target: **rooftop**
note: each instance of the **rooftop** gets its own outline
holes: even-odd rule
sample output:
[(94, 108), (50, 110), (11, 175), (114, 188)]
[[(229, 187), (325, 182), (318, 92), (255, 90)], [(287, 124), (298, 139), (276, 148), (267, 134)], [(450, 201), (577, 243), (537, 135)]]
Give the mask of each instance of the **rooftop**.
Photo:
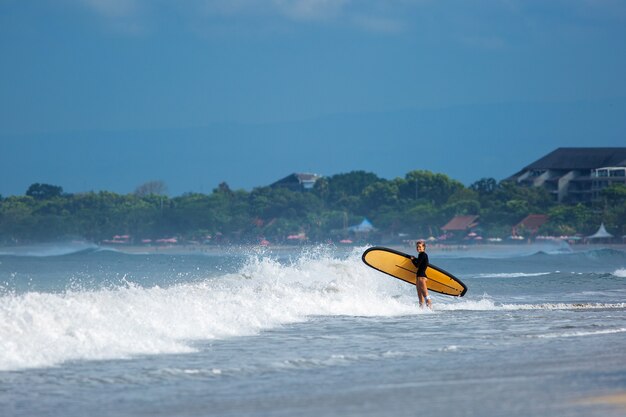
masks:
[(536, 230), (548, 221), (548, 216), (541, 214), (530, 214), (516, 225), (515, 228), (523, 227), (530, 230)]
[(584, 148), (559, 148), (550, 153), (527, 166), (522, 170), (542, 170), (546, 169), (565, 170), (588, 170), (603, 167), (626, 166), (626, 147), (601, 148), (589, 147)]
[(309, 189), (313, 187), (316, 181), (322, 177), (318, 174), (310, 173), (292, 173), (286, 177), (270, 185), (271, 187), (282, 186), (286, 186), (292, 188), (297, 185), (305, 189)]
[(476, 226), (478, 224), (476, 221), (479, 216), (477, 215), (464, 215), (460, 216), (456, 216), (452, 219), (445, 225), (441, 229), (445, 231), (464, 231)]

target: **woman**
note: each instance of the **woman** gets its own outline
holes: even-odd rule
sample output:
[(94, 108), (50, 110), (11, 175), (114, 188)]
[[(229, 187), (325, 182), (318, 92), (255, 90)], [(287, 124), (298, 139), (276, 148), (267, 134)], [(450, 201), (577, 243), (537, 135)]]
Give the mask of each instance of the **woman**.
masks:
[(418, 253), (418, 258), (411, 257), (412, 262), (417, 269), (416, 276), (416, 285), (420, 308), (422, 309), (425, 301), (427, 307), (432, 308), (432, 302), (428, 292), (426, 281), (427, 281), (426, 270), (429, 263), (428, 256), (425, 251), (426, 245), (423, 240), (416, 241), (416, 249)]

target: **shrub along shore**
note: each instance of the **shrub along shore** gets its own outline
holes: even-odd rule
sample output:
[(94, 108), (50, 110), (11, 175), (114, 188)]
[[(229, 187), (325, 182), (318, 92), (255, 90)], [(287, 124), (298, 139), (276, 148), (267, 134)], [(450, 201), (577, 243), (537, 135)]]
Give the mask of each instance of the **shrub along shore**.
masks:
[[(550, 219), (535, 233), (541, 235), (563, 236), (588, 235), (596, 231), (601, 222), (619, 240), (626, 232), (626, 186), (615, 185), (603, 190), (601, 200), (588, 205), (559, 203), (544, 189), (519, 186), (514, 183), (486, 178), (467, 186), (443, 174), (417, 170), (407, 173), (404, 177), (387, 180), (369, 172), (357, 171), (320, 178), (312, 189), (295, 191), (284, 187), (258, 187), (251, 190), (233, 190), (224, 182), (209, 194), (189, 193), (174, 197), (167, 197), (160, 188), (141, 186), (132, 194), (119, 194), (107, 191), (68, 194), (59, 186), (44, 184), (32, 184), (23, 196), (0, 197), (0, 244), (9, 245), (74, 238), (95, 242), (114, 241), (116, 235), (129, 244), (140, 244), (168, 238), (173, 242), (212, 243), (253, 243), (263, 239), (276, 243), (337, 241), (355, 237), (348, 228), (367, 218), (376, 229), (367, 236), (370, 241), (437, 236), (442, 234), (441, 227), (456, 215), (479, 215), (478, 232), (485, 238), (505, 238), (510, 236), (512, 228), (529, 214), (545, 214)], [(522, 235), (530, 231), (519, 230)]]

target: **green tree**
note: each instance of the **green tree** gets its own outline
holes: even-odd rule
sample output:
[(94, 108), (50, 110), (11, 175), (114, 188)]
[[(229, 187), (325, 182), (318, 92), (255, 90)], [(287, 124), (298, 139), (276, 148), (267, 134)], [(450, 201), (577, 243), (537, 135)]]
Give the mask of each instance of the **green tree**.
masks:
[(447, 175), (421, 170), (416, 170), (410, 172), (405, 175), (405, 181), (399, 186), (400, 198), (407, 199), (431, 201), (436, 205), (441, 205), (447, 202), (448, 198), (457, 191), (464, 188), (463, 184), (456, 180), (451, 179)]
[(497, 181), (493, 178), (483, 178), (470, 185), (470, 189), (482, 195), (485, 194), (490, 194), (494, 192), (497, 188)]
[(33, 183), (35, 184), (30, 185), (27, 191), (26, 190), (26, 195), (32, 197), (37, 200), (44, 200), (53, 198), (58, 197), (62, 195), (63, 191), (62, 187), (48, 184)]
[(134, 195), (138, 197), (143, 197), (148, 196), (153, 194), (156, 195), (165, 195), (167, 191), (167, 187), (164, 181), (158, 180), (153, 180), (140, 185), (134, 190)]
[(619, 184), (615, 183), (603, 189), (600, 193), (601, 197), (606, 200), (607, 204), (612, 205), (618, 205), (626, 202), (626, 184)]
[(402, 231), (404, 231), (422, 237), (429, 236), (431, 233), (436, 235), (440, 228), (448, 219), (448, 214), (444, 213), (430, 202), (419, 202), (406, 209), (404, 213), (404, 223)]
[(462, 215), (475, 215), (480, 213), (481, 206), (478, 193), (472, 189), (468, 188), (462, 188), (454, 192), (448, 199), (447, 203), (442, 208), (449, 216)]
[(33, 234), (32, 231), (35, 220), (33, 213), (34, 201), (32, 197), (23, 197), (11, 196), (0, 202), (0, 238), (6, 243), (18, 242), (22, 240), (31, 238)]
[(364, 212), (369, 214), (383, 207), (387, 207), (392, 208), (398, 204), (398, 186), (391, 182), (387, 181), (378, 181), (367, 186), (363, 191), (361, 195), (361, 202)]
[(317, 196), (311, 193), (295, 191), (280, 187), (279, 188), (264, 187), (254, 189), (250, 194), (250, 204), (251, 214), (262, 219), (270, 219), (282, 217), (293, 219), (302, 219), (306, 217), (307, 213), (321, 210), (321, 202)]
[(202, 238), (208, 234), (224, 236), (224, 241), (256, 241), (260, 235), (279, 241), (291, 233), (306, 232), (311, 240), (325, 241), (328, 237), (340, 238), (345, 236), (347, 226), (358, 223), (365, 216), (372, 220), (381, 235), (396, 236), (400, 232), (423, 237), (433, 234), (455, 214), (479, 214), (482, 228), (488, 236), (504, 236), (510, 234), (511, 227), (529, 214), (547, 214), (551, 217), (539, 233), (559, 234), (592, 233), (602, 221), (614, 232), (626, 234), (626, 186), (618, 184), (602, 190), (603, 210), (597, 211), (598, 206), (558, 203), (544, 188), (520, 186), (512, 182), (495, 183), (492, 178), (484, 178), (467, 187), (445, 175), (416, 170), (389, 181), (365, 171), (356, 171), (322, 178), (316, 183), (313, 192), (297, 192), (282, 188), (260, 187), (251, 191), (233, 190), (225, 183), (219, 184), (211, 194), (189, 193), (172, 198), (150, 191), (122, 195), (106, 191), (64, 195), (61, 187), (33, 183), (25, 196), (0, 198), (0, 243), (11, 243), (79, 236), (94, 241), (108, 239), (117, 234), (131, 234), (134, 239), (174, 236), (185, 238)]
[(557, 235), (572, 235), (578, 232), (589, 233), (593, 230), (593, 225), (596, 221), (597, 215), (593, 212), (591, 208), (582, 204), (572, 205), (565, 205), (561, 204), (553, 207), (548, 211), (549, 221), (540, 230), (541, 233), (545, 233)]
[(319, 180), (314, 187), (314, 192), (327, 203), (334, 207), (339, 207), (343, 208), (350, 201), (350, 197), (355, 197), (359, 198), (364, 190), (370, 185), (381, 180), (376, 174), (363, 171), (354, 171), (344, 174), (337, 174), (322, 180)]

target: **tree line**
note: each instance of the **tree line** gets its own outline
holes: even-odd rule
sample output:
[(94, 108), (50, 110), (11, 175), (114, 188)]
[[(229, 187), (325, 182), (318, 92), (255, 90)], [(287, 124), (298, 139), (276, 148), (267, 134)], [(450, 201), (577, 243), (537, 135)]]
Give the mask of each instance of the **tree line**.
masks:
[(591, 205), (558, 203), (544, 188), (526, 187), (485, 177), (467, 187), (444, 174), (415, 169), (403, 177), (387, 180), (367, 171), (354, 171), (320, 178), (311, 190), (296, 191), (283, 187), (258, 187), (249, 191), (232, 189), (224, 182), (209, 194), (189, 193), (174, 197), (165, 196), (162, 182), (146, 183), (130, 194), (119, 194), (107, 191), (68, 194), (59, 186), (44, 184), (32, 184), (23, 196), (0, 197), (0, 244), (8, 244), (76, 238), (99, 242), (121, 234), (131, 236), (131, 241), (172, 237), (190, 241), (231, 243), (256, 242), (262, 237), (274, 242), (285, 242), (290, 235), (306, 236), (309, 242), (321, 242), (349, 237), (348, 227), (368, 218), (377, 229), (368, 239), (392, 239), (402, 236), (414, 238), (440, 235), (442, 226), (455, 215), (479, 215), (480, 231), (485, 237), (509, 237), (513, 226), (529, 214), (547, 214), (550, 220), (540, 228), (540, 234), (557, 235), (592, 234), (602, 221), (616, 235), (626, 235), (626, 185), (614, 185), (602, 191), (602, 200)]

